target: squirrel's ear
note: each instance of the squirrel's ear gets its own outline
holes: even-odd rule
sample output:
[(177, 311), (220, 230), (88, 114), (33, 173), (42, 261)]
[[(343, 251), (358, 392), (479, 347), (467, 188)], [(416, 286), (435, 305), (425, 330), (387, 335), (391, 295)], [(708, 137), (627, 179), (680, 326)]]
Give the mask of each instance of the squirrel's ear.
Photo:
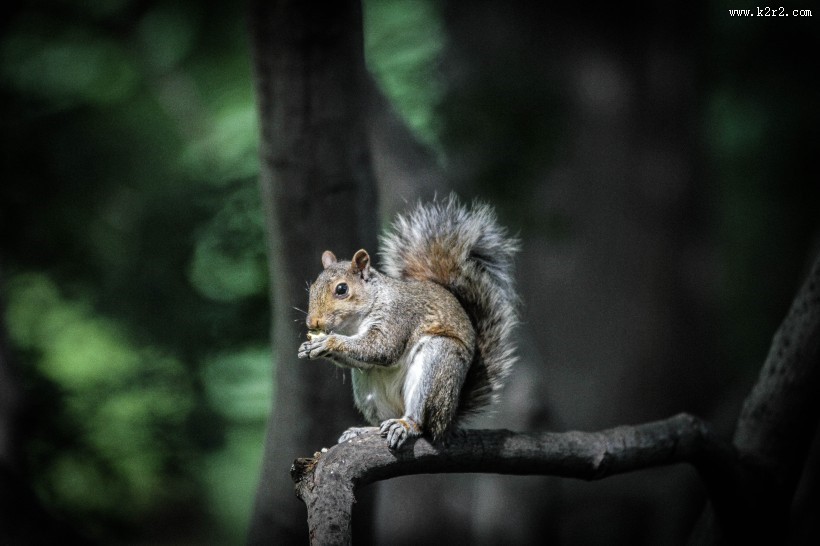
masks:
[(322, 255), (321, 259), (322, 261), (323, 268), (326, 269), (331, 265), (337, 262), (336, 256), (330, 251), (326, 250)]
[(366, 250), (361, 249), (355, 253), (351, 262), (351, 271), (355, 274), (360, 274), (365, 281), (370, 277), (370, 257)]

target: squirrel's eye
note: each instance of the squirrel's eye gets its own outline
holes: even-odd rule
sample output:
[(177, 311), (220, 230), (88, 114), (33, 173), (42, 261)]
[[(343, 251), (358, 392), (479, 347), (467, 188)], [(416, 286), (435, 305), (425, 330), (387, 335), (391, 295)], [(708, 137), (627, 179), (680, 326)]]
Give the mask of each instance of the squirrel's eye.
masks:
[(348, 294), (348, 289), (349, 291), (348, 285), (345, 283), (339, 283), (335, 288), (335, 295), (338, 296), (344, 296)]

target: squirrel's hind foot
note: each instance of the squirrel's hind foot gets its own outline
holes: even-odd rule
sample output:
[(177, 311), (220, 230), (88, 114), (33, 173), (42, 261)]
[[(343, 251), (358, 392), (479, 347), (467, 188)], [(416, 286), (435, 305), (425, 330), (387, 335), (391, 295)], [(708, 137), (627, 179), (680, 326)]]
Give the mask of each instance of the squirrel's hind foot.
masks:
[(396, 419), (389, 419), (382, 422), (379, 429), (381, 436), (386, 438), (390, 450), (399, 450), (409, 440), (421, 436), (422, 432), (421, 426), (412, 418), (408, 416)]

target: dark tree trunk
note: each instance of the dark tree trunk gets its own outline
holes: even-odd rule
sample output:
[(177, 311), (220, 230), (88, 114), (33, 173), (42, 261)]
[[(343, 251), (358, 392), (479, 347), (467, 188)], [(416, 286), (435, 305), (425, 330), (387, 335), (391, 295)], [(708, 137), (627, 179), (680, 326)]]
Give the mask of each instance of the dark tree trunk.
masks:
[(297, 361), (296, 350), (305, 328), (304, 315), (293, 308), (307, 308), (305, 282), (313, 279), (320, 269), (320, 253), (329, 248), (340, 256), (349, 256), (361, 246), (375, 252), (377, 216), (375, 184), (372, 174), (364, 113), (364, 67), (361, 10), (358, 1), (312, 2), (286, 0), (274, 2), (252, 1), (249, 20), (260, 125), (261, 188), (267, 219), (272, 286), (273, 338), (276, 365), (274, 405), (268, 427), (262, 471), (248, 541), (253, 544), (288, 544), (307, 540), (304, 509), (296, 498), (288, 472), (295, 455), (334, 443), (343, 429), (359, 421), (353, 409), (349, 383), (343, 374), (324, 363)]
[(808, 277), (777, 332), (756, 383), (745, 400), (736, 427), (733, 440), (742, 469), (740, 486), (736, 490), (715, 492), (701, 524), (707, 531), (699, 528), (697, 538), (703, 544), (782, 543), (793, 529), (790, 523), (790, 511), (801, 476), (807, 473), (807, 463), (820, 419), (820, 398), (816, 395), (820, 389), (820, 258), (818, 256)]

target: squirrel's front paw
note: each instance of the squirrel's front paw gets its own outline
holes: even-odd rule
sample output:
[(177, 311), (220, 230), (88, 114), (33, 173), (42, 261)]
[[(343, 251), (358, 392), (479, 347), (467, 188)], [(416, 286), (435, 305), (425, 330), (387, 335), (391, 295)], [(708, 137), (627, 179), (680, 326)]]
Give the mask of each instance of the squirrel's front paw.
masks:
[(392, 450), (399, 450), (409, 439), (418, 437), (422, 434), (421, 427), (413, 418), (407, 416), (397, 419), (389, 419), (381, 423), (380, 428), (380, 434), (387, 439), (388, 447)]
[(298, 358), (318, 359), (326, 355), (329, 351), (327, 347), (329, 336), (325, 336), (323, 337), (303, 342), (300, 346), (297, 354)]

